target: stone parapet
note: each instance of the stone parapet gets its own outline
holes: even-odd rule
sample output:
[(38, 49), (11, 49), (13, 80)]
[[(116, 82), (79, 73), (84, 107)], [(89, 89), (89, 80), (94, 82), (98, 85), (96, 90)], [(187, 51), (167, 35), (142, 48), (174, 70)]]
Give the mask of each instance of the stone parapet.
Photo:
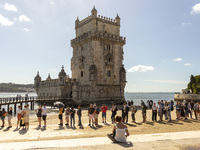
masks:
[(104, 39), (113, 41), (118, 42), (125, 44), (126, 42), (126, 37), (119, 36), (114, 34), (106, 33), (97, 31), (93, 32), (89, 31), (89, 32), (82, 34), (84, 35), (78, 36), (78, 37), (71, 40), (71, 45), (75, 44), (77, 43), (88, 39), (90, 38), (94, 39), (95, 37), (97, 41), (99, 39)]

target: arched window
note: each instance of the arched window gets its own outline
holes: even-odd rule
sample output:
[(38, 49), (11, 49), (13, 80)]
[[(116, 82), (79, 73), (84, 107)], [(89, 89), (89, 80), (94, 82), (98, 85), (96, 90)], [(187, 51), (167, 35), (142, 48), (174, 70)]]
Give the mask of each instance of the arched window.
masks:
[(110, 45), (108, 43), (107, 47), (107, 50), (110, 50)]
[(81, 77), (83, 77), (83, 71), (81, 71)]
[(109, 77), (111, 77), (111, 72), (109, 70), (107, 73), (108, 78)]

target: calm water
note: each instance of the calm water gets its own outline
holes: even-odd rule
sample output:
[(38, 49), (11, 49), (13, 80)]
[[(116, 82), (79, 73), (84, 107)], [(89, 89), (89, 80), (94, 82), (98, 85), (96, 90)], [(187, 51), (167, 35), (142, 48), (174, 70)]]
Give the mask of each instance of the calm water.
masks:
[[(154, 100), (152, 101), (157, 102), (159, 100), (168, 100), (166, 101), (174, 100), (174, 93), (172, 92), (168, 93), (125, 93), (125, 99), (128, 100), (133, 100), (135, 105), (140, 105), (141, 100), (143, 100), (145, 102), (148, 100)], [(26, 93), (0, 93), (0, 98), (7, 97), (14, 97), (18, 94), (22, 95), (20, 96), (25, 96)], [(37, 96), (36, 93), (28, 93), (29, 96)]]
[(166, 93), (162, 92), (164, 93), (125, 93), (125, 99), (128, 100), (133, 100), (135, 105), (140, 105), (141, 100), (143, 100), (145, 102), (148, 100), (154, 100), (152, 101), (157, 103), (159, 99), (160, 100), (168, 100), (166, 101), (174, 100), (174, 92)]

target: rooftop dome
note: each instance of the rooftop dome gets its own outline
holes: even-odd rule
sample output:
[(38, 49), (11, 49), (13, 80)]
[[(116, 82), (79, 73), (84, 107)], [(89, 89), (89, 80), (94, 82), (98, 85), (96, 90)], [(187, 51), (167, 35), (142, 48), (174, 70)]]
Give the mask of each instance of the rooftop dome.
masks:
[(41, 80), (41, 78), (39, 74), (39, 71), (38, 71), (36, 76), (35, 76), (34, 80)]
[(62, 66), (61, 73), (60, 71), (59, 76), (66, 76), (66, 73), (64, 69), (64, 66)]

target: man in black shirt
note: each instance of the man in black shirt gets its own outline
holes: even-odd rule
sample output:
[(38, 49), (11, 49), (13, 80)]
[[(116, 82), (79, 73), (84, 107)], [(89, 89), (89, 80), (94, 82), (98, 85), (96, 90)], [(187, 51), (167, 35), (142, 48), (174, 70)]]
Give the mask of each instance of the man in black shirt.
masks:
[(93, 122), (94, 117), (95, 109), (94, 109), (92, 104), (90, 104), (90, 108), (89, 106), (88, 110), (89, 124), (88, 126), (91, 126), (91, 120), (92, 122), (92, 126), (95, 126), (93, 125), (94, 121)]

